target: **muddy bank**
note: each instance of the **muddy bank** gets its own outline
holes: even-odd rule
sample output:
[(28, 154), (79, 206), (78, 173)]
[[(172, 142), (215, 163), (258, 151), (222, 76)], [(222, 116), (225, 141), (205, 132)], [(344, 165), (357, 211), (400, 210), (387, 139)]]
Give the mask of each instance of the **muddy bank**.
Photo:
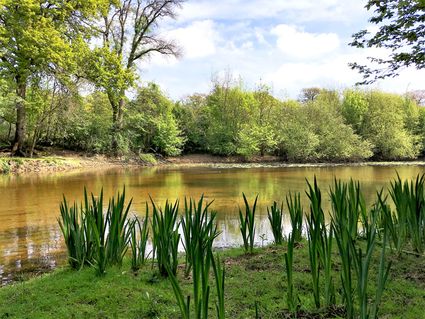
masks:
[(133, 168), (149, 166), (157, 166), (161, 167), (174, 166), (201, 166), (246, 168), (251, 167), (326, 167), (349, 166), (399, 166), (404, 165), (425, 166), (425, 160), (403, 161), (378, 161), (356, 162), (335, 162), (303, 163), (287, 162), (276, 156), (255, 156), (247, 158), (240, 156), (227, 156), (227, 157), (204, 154), (196, 154), (184, 155), (176, 157), (162, 157), (149, 154), (145, 154), (139, 157), (126, 157), (114, 158), (101, 155), (89, 156), (81, 153), (64, 151), (57, 151), (35, 158), (13, 158), (0, 153), (0, 173), (6, 174), (45, 173), (62, 172), (76, 170), (84, 170), (101, 169), (119, 167)]

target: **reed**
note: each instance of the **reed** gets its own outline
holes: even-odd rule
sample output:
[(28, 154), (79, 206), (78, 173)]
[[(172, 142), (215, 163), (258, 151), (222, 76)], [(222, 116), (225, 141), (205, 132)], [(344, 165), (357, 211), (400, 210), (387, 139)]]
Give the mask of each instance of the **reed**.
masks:
[(180, 239), (180, 235), (178, 231), (179, 225), (180, 224), (177, 220), (179, 206), (179, 202), (177, 199), (173, 205), (167, 201), (163, 210), (160, 206), (159, 209), (151, 198), (153, 208), (152, 223), (153, 245), (153, 256), (157, 264), (159, 272), (162, 276), (167, 277), (170, 272), (175, 275), (177, 271), (178, 261), (178, 246)]
[(217, 319), (224, 319), (225, 317), (225, 268), (224, 263), (221, 267), (221, 261), (218, 255), (217, 255), (216, 259), (212, 258), (212, 264), (215, 278), (217, 299), (216, 305)]
[(67, 248), (68, 258), (68, 262), (71, 268), (76, 269), (81, 269), (86, 263), (87, 251), (85, 233), (85, 225), (84, 216), (80, 214), (77, 206), (75, 202), (71, 208), (64, 196), (63, 201), (60, 205), (60, 218), (57, 219)]
[(145, 264), (146, 260), (149, 256), (149, 254), (146, 254), (146, 250), (149, 236), (149, 227), (148, 229), (149, 221), (149, 208), (146, 203), (146, 214), (142, 222), (137, 216), (131, 223), (130, 226), (130, 230), (131, 238), (130, 236), (131, 258), (131, 267), (133, 271), (139, 270), (141, 266)]
[(197, 249), (198, 245), (200, 249), (206, 252), (212, 248), (214, 241), (220, 233), (217, 229), (216, 220), (216, 213), (209, 213), (208, 210), (212, 202), (204, 204), (204, 196), (202, 195), (198, 202), (193, 199), (187, 200), (185, 197), (185, 211), (184, 216), (181, 220), (181, 224), (183, 232), (183, 244), (185, 251), (185, 258), (186, 262), (185, 269), (185, 275), (188, 276), (193, 265), (194, 260), (193, 252)]
[(84, 194), (84, 210), (86, 223), (87, 245), (89, 247), (94, 247), (92, 254), (89, 254), (89, 263), (95, 267), (97, 275), (101, 276), (105, 274), (109, 261), (107, 252), (108, 240), (107, 232), (109, 220), (109, 210), (105, 215), (103, 211), (103, 190), (102, 188), (100, 195), (96, 198), (92, 192), (90, 200), (85, 189)]
[(327, 226), (324, 212), (322, 208), (322, 198), (321, 191), (317, 183), (317, 180), (315, 176), (313, 186), (308, 182), (308, 191), (307, 195), (310, 201), (310, 214), (307, 218), (307, 230), (309, 242), (309, 252), (314, 292), (316, 307), (320, 309), (320, 269), (323, 273), (324, 287), (324, 297), (326, 307), (330, 307), (336, 304), (335, 288), (333, 279), (332, 270), (333, 261), (332, 254), (334, 238), (334, 232), (331, 226)]
[(418, 175), (415, 181), (402, 181), (398, 174), (396, 179), (392, 182), (389, 191), (391, 197), (395, 205), (396, 211), (398, 228), (400, 233), (407, 236), (403, 238), (405, 242), (401, 244), (404, 246), (407, 241), (409, 240), (415, 252), (420, 253), (424, 253), (425, 225), (425, 192), (424, 194), (425, 175)]
[(277, 245), (282, 245), (283, 243), (284, 238), (283, 231), (283, 202), (279, 209), (277, 202), (274, 202), (272, 206), (267, 208), (268, 218), (271, 228), (274, 239), (274, 243)]
[(295, 237), (291, 234), (288, 236), (287, 247), (287, 251), (284, 255), (285, 264), (287, 281), (288, 286), (287, 293), (287, 302), (288, 310), (293, 313), (296, 313), (299, 306), (298, 300), (294, 290), (293, 273), (293, 254), (295, 241)]
[(245, 214), (242, 213), (241, 209), (239, 209), (240, 229), (244, 245), (245, 253), (253, 253), (254, 244), (255, 236), (255, 216), (258, 198), (258, 194), (255, 199), (252, 207), (250, 206), (246, 197), (243, 192), (243, 196), (245, 207)]
[(111, 265), (116, 265), (121, 266), (124, 257), (128, 249), (130, 237), (128, 214), (132, 203), (132, 198), (126, 206), (125, 201), (125, 186), (121, 195), (118, 191), (117, 196), (110, 199), (106, 216), (106, 223), (108, 227), (107, 244), (107, 258)]
[(304, 211), (302, 205), (301, 206), (300, 192), (292, 194), (291, 191), (286, 197), (286, 201), (290, 217), (291, 224), (292, 228), (292, 234), (295, 242), (300, 242), (302, 239), (302, 232), (304, 215)]

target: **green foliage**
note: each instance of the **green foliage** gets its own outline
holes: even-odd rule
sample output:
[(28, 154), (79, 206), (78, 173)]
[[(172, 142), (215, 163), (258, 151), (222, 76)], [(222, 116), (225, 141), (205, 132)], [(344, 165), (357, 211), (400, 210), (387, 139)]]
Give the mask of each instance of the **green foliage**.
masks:
[(105, 214), (103, 208), (103, 189), (97, 199), (92, 193), (90, 199), (86, 190), (84, 190), (84, 202), (79, 210), (76, 202), (70, 207), (65, 197), (60, 206), (61, 217), (58, 220), (68, 251), (68, 259), (70, 266), (74, 269), (80, 269), (86, 265), (94, 265), (99, 275), (104, 275), (108, 265), (116, 265), (121, 266), (123, 258), (128, 248), (130, 237), (130, 230), (127, 217), (132, 200), (125, 207), (125, 189), (122, 195), (118, 193), (116, 201), (114, 196), (109, 200), (109, 204)]
[(303, 208), (301, 204), (300, 193), (293, 194), (290, 192), (286, 197), (286, 201), (290, 217), (291, 227), (291, 231), (292, 239), (296, 242), (301, 242), (302, 238), (303, 222), (304, 216), (304, 212)]
[(204, 207), (204, 198), (202, 195), (197, 204), (194, 199), (189, 199), (189, 202), (185, 197), (185, 205), (184, 216), (181, 221), (181, 223), (183, 234), (183, 245), (186, 253), (185, 257), (186, 261), (185, 273), (187, 277), (194, 263), (194, 255), (196, 250), (198, 249), (205, 252), (212, 249), (212, 245), (215, 239), (219, 235), (216, 224), (216, 213), (209, 214), (208, 210), (211, 203), (206, 203)]
[(149, 164), (154, 165), (158, 162), (153, 154), (140, 154), (139, 157), (139, 159), (143, 162)]
[(151, 83), (147, 86), (140, 89), (137, 98), (130, 103), (127, 113), (126, 127), (131, 149), (136, 153), (153, 151), (169, 156), (175, 156), (181, 153), (185, 140), (182, 132), (173, 113), (174, 105), (160, 90), (156, 84)]
[(141, 266), (145, 264), (146, 260), (149, 256), (146, 251), (149, 234), (149, 209), (146, 203), (146, 213), (145, 217), (142, 222), (137, 216), (129, 225), (130, 238), (131, 258), (131, 267), (133, 271), (139, 270)]
[[(398, 237), (395, 237), (394, 243), (399, 251), (402, 247), (401, 245), (409, 240), (415, 252), (422, 253), (425, 249), (425, 175), (420, 176), (418, 175), (415, 181), (402, 181), (399, 176), (391, 183), (390, 194), (395, 206), (395, 216), (389, 215), (388, 218), (395, 219), (390, 221), (397, 230)], [(399, 242), (398, 236), (402, 238), (404, 242)]]
[(390, 159), (402, 159), (415, 158), (418, 154), (418, 148), (414, 136), (405, 128), (404, 117), (405, 119), (404, 106), (404, 100), (400, 97), (390, 94), (372, 91), (366, 95), (368, 102), (368, 111), (364, 119), (363, 128), (360, 134), (374, 146), (374, 150), (375, 156)]
[(360, 65), (357, 63), (351, 63), (352, 68), (357, 70), (365, 76), (362, 84), (367, 84), (372, 83), (377, 80), (398, 75), (399, 70), (405, 67), (412, 66), (421, 69), (425, 67), (424, 43), (425, 33), (424, 15), (425, 9), (424, 1), (420, 0), (405, 1), (395, 0), (369, 0), (366, 5), (366, 10), (373, 10), (374, 14), (369, 21), (377, 26), (377, 29), (374, 33), (367, 30), (362, 30), (353, 35), (353, 41), (350, 45), (360, 48), (386, 48), (392, 51), (387, 58), (380, 58), (370, 57), (369, 59), (372, 63), (377, 64), (375, 68), (365, 65)]
[(180, 235), (178, 231), (180, 223), (177, 222), (177, 218), (179, 206), (179, 202), (178, 200), (173, 204), (166, 202), (164, 208), (158, 208), (151, 198), (153, 209), (152, 225), (153, 245), (153, 258), (156, 258), (156, 262), (158, 266), (159, 273), (163, 276), (168, 276), (171, 272), (174, 276), (177, 272), (178, 260), (178, 247), (180, 240)]
[(240, 229), (243, 241), (244, 248), (246, 253), (253, 253), (255, 234), (255, 215), (257, 206), (258, 194), (255, 199), (252, 207), (250, 206), (246, 197), (243, 192), (243, 196), (245, 208), (245, 214), (243, 214), (241, 209), (239, 208)]
[(283, 232), (283, 202), (280, 208), (277, 206), (277, 202), (274, 202), (272, 206), (271, 207), (267, 207), (268, 218), (272, 231), (274, 239), (274, 243), (277, 245), (281, 245), (283, 242), (284, 237)]

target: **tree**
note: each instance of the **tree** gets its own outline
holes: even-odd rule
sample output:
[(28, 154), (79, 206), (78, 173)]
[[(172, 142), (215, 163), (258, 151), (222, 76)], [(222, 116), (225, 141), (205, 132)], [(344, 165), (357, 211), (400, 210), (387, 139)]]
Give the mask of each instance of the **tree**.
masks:
[(26, 102), (27, 89), (29, 81), (34, 77), (43, 74), (53, 74), (57, 76), (64, 74), (64, 70), (69, 70), (79, 47), (84, 43), (81, 35), (83, 31), (88, 31), (85, 27), (90, 19), (104, 8), (106, 0), (27, 0), (23, 1), (9, 0), (1, 0), (0, 5), (0, 73), (12, 82), (17, 96), (16, 105), (16, 123), (15, 136), (12, 148), (12, 155), (24, 155), (23, 147), (25, 136)]
[(119, 152), (119, 146), (123, 121), (123, 113), (126, 101), (126, 92), (134, 83), (136, 62), (148, 57), (155, 52), (160, 54), (178, 56), (179, 52), (176, 45), (171, 41), (160, 37), (157, 33), (160, 21), (169, 18), (175, 18), (177, 10), (184, 0), (122, 0), (112, 2), (108, 11), (103, 18), (103, 25), (100, 30), (102, 37), (102, 46), (94, 49), (90, 55), (86, 76), (107, 94), (113, 112), (112, 139), (112, 152), (116, 157)]
[(379, 68), (374, 68), (356, 63), (350, 63), (351, 69), (356, 69), (365, 76), (362, 84), (368, 84), (372, 83), (378, 79), (397, 76), (401, 68), (413, 66), (420, 70), (425, 67), (425, 0), (368, 0), (366, 7), (367, 11), (373, 9), (375, 14), (370, 20), (370, 22), (379, 26), (378, 32), (372, 34), (365, 29), (353, 35), (353, 41), (350, 45), (361, 48), (369, 47), (384, 48), (390, 49), (392, 52), (389, 57), (385, 59), (373, 57), (369, 57), (370, 62), (378, 64)]
[(137, 97), (129, 103), (126, 113), (126, 131), (129, 135), (130, 149), (136, 153), (149, 152), (153, 151), (164, 155), (171, 156), (180, 155), (185, 141), (185, 139), (173, 113), (175, 104), (166, 97), (161, 91), (158, 85), (150, 83), (145, 87), (140, 88)]

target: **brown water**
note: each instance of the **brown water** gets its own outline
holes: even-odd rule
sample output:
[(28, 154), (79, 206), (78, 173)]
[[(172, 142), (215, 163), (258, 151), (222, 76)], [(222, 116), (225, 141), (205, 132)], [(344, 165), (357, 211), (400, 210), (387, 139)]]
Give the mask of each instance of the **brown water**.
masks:
[[(200, 167), (182, 167), (98, 170), (90, 172), (61, 173), (41, 176), (33, 175), (11, 176), (0, 176), (1, 199), (0, 204), (0, 286), (21, 272), (29, 269), (41, 273), (65, 262), (64, 247), (57, 222), (59, 204), (64, 193), (68, 200), (81, 200), (84, 186), (91, 192), (97, 193), (104, 187), (105, 196), (111, 196), (125, 185), (128, 196), (134, 198), (132, 209), (134, 214), (144, 214), (144, 209), (149, 193), (157, 203), (163, 203), (167, 198), (172, 200), (186, 196), (200, 197), (204, 192), (207, 200), (215, 200), (212, 206), (218, 213), (218, 226), (222, 233), (216, 244), (220, 246), (233, 246), (241, 243), (238, 225), (238, 206), (243, 204), (241, 195), (244, 191), (251, 200), (259, 193), (259, 209), (257, 219), (257, 243), (261, 244), (272, 240), (267, 219), (266, 206), (275, 201), (282, 201), (289, 190), (303, 192), (306, 188), (305, 178), (311, 179), (316, 175), (324, 194), (335, 177), (345, 180), (353, 179), (360, 180), (367, 202), (372, 203), (377, 190), (388, 185), (398, 172), (402, 178), (413, 178), (418, 174), (425, 172), (425, 166), (417, 165), (385, 166), (292, 167), (251, 167), (240, 165), (217, 165)], [(326, 197), (325, 209), (330, 208)]]

